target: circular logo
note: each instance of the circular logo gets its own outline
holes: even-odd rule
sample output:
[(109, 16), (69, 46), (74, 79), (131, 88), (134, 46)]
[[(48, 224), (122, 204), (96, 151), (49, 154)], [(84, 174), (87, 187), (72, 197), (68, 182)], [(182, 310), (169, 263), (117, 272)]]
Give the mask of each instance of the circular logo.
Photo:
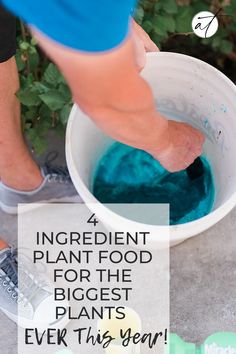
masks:
[(198, 37), (205, 38), (209, 38), (213, 36), (217, 31), (219, 26), (219, 23), (217, 18), (216, 15), (208, 11), (202, 11), (195, 15), (192, 21), (192, 28), (194, 32)]

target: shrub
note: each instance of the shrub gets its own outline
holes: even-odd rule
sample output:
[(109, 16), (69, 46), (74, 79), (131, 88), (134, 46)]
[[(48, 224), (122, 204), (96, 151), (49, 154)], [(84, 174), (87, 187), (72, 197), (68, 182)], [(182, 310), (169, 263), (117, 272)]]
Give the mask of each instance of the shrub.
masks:
[(18, 43), (18, 47), (16, 55), (16, 60), (20, 78), (20, 89), (17, 96), (22, 105), (22, 125), (23, 131), (29, 139), (37, 155), (42, 154), (47, 148), (47, 142), (45, 138), (46, 133), (50, 128), (54, 128), (59, 134), (64, 134), (65, 127), (72, 104), (72, 99), (70, 90), (63, 77), (55, 65), (48, 60), (38, 47), (35, 40), (30, 34), (22, 23), (19, 26), (17, 39)]

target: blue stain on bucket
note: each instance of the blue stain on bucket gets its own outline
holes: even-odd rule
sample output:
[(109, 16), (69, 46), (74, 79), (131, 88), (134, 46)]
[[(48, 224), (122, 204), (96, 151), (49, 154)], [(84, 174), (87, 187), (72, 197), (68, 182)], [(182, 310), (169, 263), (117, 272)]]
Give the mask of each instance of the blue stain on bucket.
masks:
[(222, 112), (227, 113), (227, 111), (228, 111), (226, 106), (223, 104), (221, 104), (220, 109)]
[(96, 170), (93, 182), (93, 195), (102, 203), (166, 203), (170, 204), (170, 224), (173, 225), (189, 222), (200, 218), (208, 214), (212, 209), (214, 201), (215, 191), (212, 173), (210, 165), (206, 158), (201, 157), (204, 167), (204, 171), (203, 175), (195, 180), (191, 180), (188, 176), (185, 170), (175, 173), (170, 173), (161, 166), (152, 156), (145, 152), (120, 143), (114, 143), (102, 157)]

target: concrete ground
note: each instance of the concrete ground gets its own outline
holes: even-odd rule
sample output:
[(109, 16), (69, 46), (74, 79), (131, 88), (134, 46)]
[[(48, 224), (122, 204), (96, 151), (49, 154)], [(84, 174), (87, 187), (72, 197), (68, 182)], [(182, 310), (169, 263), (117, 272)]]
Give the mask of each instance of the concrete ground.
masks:
[[(236, 226), (236, 208), (231, 213), (220, 222), (209, 230), (196, 237), (189, 240), (171, 249), (171, 331), (179, 334), (187, 341), (191, 341), (195, 343), (201, 343), (209, 335), (218, 331), (236, 331), (236, 236), (235, 232)], [(0, 311), (0, 352), (4, 354), (17, 354), (17, 330), (16, 325), (9, 320)], [(0, 233), (9, 243), (16, 244), (17, 236), (17, 218), (0, 212)], [(63, 159), (63, 145), (54, 139), (54, 144), (61, 152), (61, 159)]]
[(236, 209), (235, 209), (220, 222), (212, 228), (196, 237), (185, 242), (171, 249), (171, 331), (180, 334), (187, 341), (191, 341), (195, 343), (202, 343), (206, 337), (218, 331), (230, 331), (236, 332), (236, 236), (235, 232), (236, 228)]

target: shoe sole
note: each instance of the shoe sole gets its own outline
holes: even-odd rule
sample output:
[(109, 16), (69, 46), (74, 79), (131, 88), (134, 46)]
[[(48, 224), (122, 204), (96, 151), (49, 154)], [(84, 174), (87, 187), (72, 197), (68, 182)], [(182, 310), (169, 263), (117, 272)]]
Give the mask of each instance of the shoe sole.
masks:
[(21, 319), (17, 316), (0, 307), (0, 309), (9, 319), (15, 323), (21, 328), (25, 329), (30, 328), (37, 328), (37, 330), (41, 333), (42, 333), (46, 330), (51, 328), (54, 329), (62, 329), (66, 327), (69, 324), (70, 320), (66, 317), (67, 313), (65, 314), (63, 318), (56, 321), (51, 325), (45, 325), (45, 327), (37, 326), (37, 322), (36, 324), (35, 321), (26, 319)]
[[(80, 203), (79, 203), (78, 198), (78, 196), (72, 196), (74, 197), (62, 198), (57, 198), (44, 201), (40, 201), (33, 203), (25, 204), (21, 206), (21, 210), (20, 211), (24, 213), (25, 212), (36, 209), (43, 206), (41, 205), (43, 204), (50, 204), (57, 203), (61, 204), (65, 203), (65, 204), (69, 203), (73, 204), (78, 203), (78, 204), (82, 203), (82, 199)], [(14, 215), (18, 214), (18, 206), (15, 207), (6, 205), (2, 202), (0, 202), (0, 206), (1, 210), (7, 214)]]

